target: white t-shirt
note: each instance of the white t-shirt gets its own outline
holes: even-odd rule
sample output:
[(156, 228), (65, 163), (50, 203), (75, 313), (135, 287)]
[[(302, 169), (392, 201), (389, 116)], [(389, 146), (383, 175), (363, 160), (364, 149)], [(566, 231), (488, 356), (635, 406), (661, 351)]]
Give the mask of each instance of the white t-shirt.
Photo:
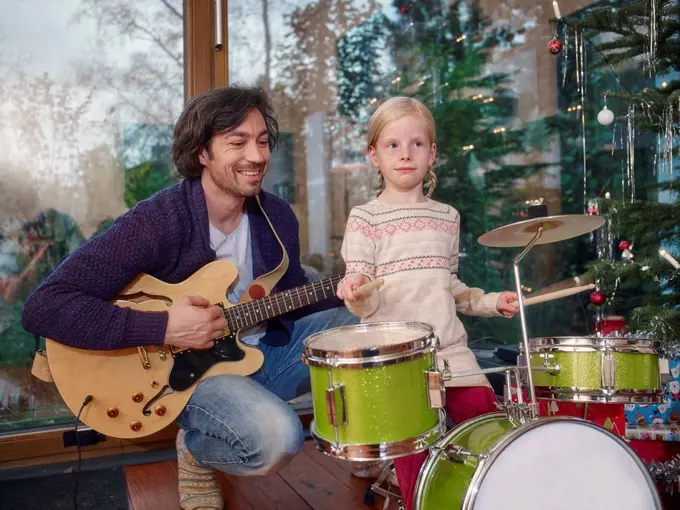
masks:
[[(215, 250), (218, 260), (227, 260), (238, 267), (238, 276), (236, 281), (229, 290), (228, 299), (230, 303), (236, 304), (253, 279), (252, 256), (249, 222), (248, 215), (244, 213), (240, 223), (234, 231), (229, 234), (225, 234), (210, 223), (210, 247)], [(240, 332), (240, 340), (249, 345), (257, 345), (266, 332), (266, 322)]]

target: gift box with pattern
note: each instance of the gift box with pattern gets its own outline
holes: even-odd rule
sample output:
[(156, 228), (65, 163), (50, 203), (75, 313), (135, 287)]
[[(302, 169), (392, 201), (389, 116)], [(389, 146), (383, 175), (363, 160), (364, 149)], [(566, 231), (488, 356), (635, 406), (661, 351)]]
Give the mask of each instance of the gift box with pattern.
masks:
[[(680, 359), (669, 360), (669, 366), (670, 378), (665, 386), (663, 401), (657, 404), (629, 404), (625, 406), (625, 415), (627, 426), (644, 427), (641, 429), (630, 428), (636, 434), (641, 434), (647, 430), (645, 426), (668, 424), (676, 424), (680, 423)], [(646, 431), (645, 435), (649, 435)]]
[(645, 425), (633, 425), (627, 424), (625, 436), (629, 439), (634, 439), (646, 441), (663, 441), (676, 442), (680, 441), (680, 426), (676, 423), (669, 424), (665, 423), (659, 423), (661, 424)]

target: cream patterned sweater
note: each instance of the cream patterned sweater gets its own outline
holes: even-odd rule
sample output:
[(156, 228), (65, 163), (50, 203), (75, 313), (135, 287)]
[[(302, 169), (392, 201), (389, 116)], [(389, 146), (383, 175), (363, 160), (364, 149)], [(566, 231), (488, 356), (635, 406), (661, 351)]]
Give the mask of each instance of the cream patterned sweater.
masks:
[[(496, 306), (500, 293), (485, 294), (481, 289), (471, 289), (458, 279), (460, 215), (450, 206), (428, 199), (427, 202), (410, 205), (388, 205), (376, 200), (352, 209), (347, 224), (342, 249), (342, 255), (347, 267), (346, 274), (364, 274), (372, 278), (383, 278), (385, 284), (361, 303), (347, 304), (349, 309), (365, 322), (390, 321), (419, 321), (433, 326), (441, 344), (438, 353), (439, 368), (443, 370), (443, 360), (447, 359), (452, 373), (479, 369), (474, 355), (467, 345), (467, 334), (455, 311), (472, 316), (501, 317)], [(485, 375), (451, 379), (446, 386), (490, 386)]]

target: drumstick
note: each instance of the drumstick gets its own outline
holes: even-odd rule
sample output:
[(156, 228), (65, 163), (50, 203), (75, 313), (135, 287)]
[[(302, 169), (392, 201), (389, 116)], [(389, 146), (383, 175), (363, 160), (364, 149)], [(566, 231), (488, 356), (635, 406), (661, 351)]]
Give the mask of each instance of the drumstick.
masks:
[(531, 293), (529, 297), (536, 297), (554, 292), (572, 288), (578, 286), (583, 286), (594, 282), (594, 275), (587, 273), (581, 275), (572, 277), (540, 289)]
[(589, 285), (580, 286), (553, 292), (534, 297), (524, 298), (524, 306), (528, 306), (565, 297), (579, 293), (588, 290), (596, 288), (594, 284), (587, 284)]
[(365, 284), (357, 288), (354, 292), (355, 296), (359, 297), (360, 296), (365, 296), (369, 294), (374, 290), (379, 289), (384, 283), (384, 279), (378, 279)]

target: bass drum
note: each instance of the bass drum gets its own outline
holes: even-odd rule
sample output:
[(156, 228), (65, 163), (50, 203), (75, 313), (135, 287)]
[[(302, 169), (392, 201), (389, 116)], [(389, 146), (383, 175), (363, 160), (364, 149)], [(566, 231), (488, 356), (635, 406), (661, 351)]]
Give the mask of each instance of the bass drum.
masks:
[(514, 509), (521, 510), (600, 510), (608, 508), (619, 510), (661, 510), (662, 506), (655, 486), (643, 463), (622, 440), (591, 422), (571, 417), (540, 418), (520, 426), (513, 426), (502, 413), (493, 413), (470, 420), (452, 430), (434, 446), (420, 472), (414, 495), (414, 509), (419, 510), (441, 510), (445, 509), (480, 510)]

